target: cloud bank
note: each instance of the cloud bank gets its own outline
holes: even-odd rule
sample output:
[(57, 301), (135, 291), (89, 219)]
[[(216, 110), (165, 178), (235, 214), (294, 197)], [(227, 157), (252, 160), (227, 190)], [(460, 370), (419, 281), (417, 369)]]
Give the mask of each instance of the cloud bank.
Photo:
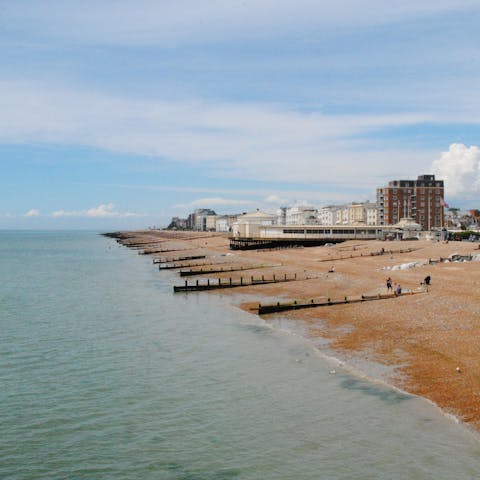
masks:
[(242, 206), (251, 205), (255, 203), (254, 201), (243, 199), (228, 199), (220, 197), (213, 197), (209, 198), (205, 198), (197, 199), (192, 201), (187, 204), (178, 204), (173, 207), (180, 208), (209, 208), (225, 206), (242, 207)]
[(36, 217), (40, 216), (40, 214), (39, 210), (35, 209), (30, 209), (32, 210), (27, 211), (24, 216), (27, 217)]
[(75, 0), (44, 0), (30, 1), (3, 2), (2, 13), (4, 23), (17, 25), (20, 30), (36, 31), (38, 37), (48, 37), (88, 44), (145, 45), (178, 45), (208, 43), (229, 38), (250, 40), (261, 37), (281, 36), (291, 31), (293, 25), (298, 25), (304, 30), (321, 28), (326, 29), (361, 27), (378, 25), (469, 8), (479, 4), (474, 0), (404, 0), (400, 2), (386, 2), (382, 0), (371, 0), (360, 2), (356, 0), (300, 0), (293, 2), (282, 2), (281, 7), (276, 0), (244, 0), (237, 2), (218, 0), (193, 0), (171, 1), (139, 0), (135, 3), (125, 0), (84, 0), (80, 3)]
[(401, 165), (405, 172), (417, 169), (419, 162), (425, 162), (425, 153), (408, 150), (400, 150), (395, 146), (386, 145), (368, 137), (386, 129), (412, 126), (434, 120), (434, 116), (416, 113), (340, 115), (294, 111), (274, 105), (254, 103), (211, 103), (193, 100), (187, 101), (148, 101), (124, 99), (108, 95), (14, 82), (0, 82), (0, 143), (44, 143), (85, 146), (109, 150), (113, 152), (155, 157), (179, 163), (209, 168), (219, 176), (274, 181), (312, 182), (330, 179), (341, 182), (391, 175), (391, 164)]
[(120, 212), (116, 211), (113, 202), (108, 204), (102, 204), (96, 207), (91, 208), (86, 210), (76, 211), (70, 211), (60, 210), (52, 212), (52, 216), (56, 218), (67, 217), (74, 217), (97, 218), (117, 218), (140, 217), (145, 215), (135, 213), (127, 212)]
[(265, 204), (270, 204), (275, 206), (286, 205), (289, 203), (289, 200), (276, 194), (272, 194), (267, 196), (264, 200)]
[(432, 163), (432, 172), (439, 178), (445, 180), (445, 188), (446, 196), (451, 197), (472, 196), (480, 193), (480, 150), (478, 146), (468, 146), (458, 143), (452, 143), (447, 152), (442, 152), (441, 157)]

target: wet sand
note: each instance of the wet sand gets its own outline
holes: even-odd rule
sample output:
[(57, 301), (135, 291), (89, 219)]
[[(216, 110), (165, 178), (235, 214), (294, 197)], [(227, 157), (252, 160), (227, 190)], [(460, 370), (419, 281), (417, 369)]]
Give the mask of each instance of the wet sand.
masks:
[[(414, 241), (406, 242), (351, 241), (328, 247), (295, 248), (264, 251), (230, 251), (227, 235), (196, 232), (143, 231), (139, 232), (123, 232), (125, 245), (137, 244), (136, 248), (180, 249), (176, 252), (155, 253), (149, 256), (170, 259), (201, 253), (208, 258), (184, 263), (222, 263), (222, 267), (251, 266), (261, 265), (266, 268), (216, 274), (194, 278), (254, 278), (297, 274), (298, 281), (211, 291), (205, 294), (231, 295), (232, 302), (253, 313), (258, 304), (294, 301), (320, 301), (387, 293), (385, 279), (390, 276), (395, 284), (401, 283), (403, 292), (420, 289), (420, 282), (429, 274), (432, 283), (424, 293), (416, 295), (403, 295), (389, 299), (297, 310), (262, 316), (267, 323), (282, 320), (299, 325), (308, 337), (323, 344), (324, 352), (331, 353), (370, 376), (375, 376), (405, 391), (424, 397), (477, 430), (480, 426), (480, 261), (435, 263), (441, 258), (448, 258), (451, 254), (480, 255), (479, 243)], [(414, 268), (394, 269), (411, 262), (419, 262)], [(182, 284), (185, 280), (180, 278), (176, 284)], [(336, 272), (329, 273), (333, 265)]]

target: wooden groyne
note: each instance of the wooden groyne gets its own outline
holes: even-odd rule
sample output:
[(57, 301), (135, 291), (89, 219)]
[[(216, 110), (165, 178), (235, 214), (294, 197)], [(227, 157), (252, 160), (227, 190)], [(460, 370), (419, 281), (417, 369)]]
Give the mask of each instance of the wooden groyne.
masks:
[(233, 288), (253, 286), (268, 284), (281, 283), (303, 280), (309, 280), (318, 277), (297, 278), (296, 274), (289, 276), (286, 273), (283, 277), (273, 276), (273, 278), (266, 279), (264, 276), (256, 279), (253, 276), (248, 279), (244, 279), (242, 276), (238, 281), (231, 278), (222, 280), (221, 278), (215, 279), (207, 279), (207, 281), (202, 283), (198, 280), (193, 284), (189, 284), (187, 279), (184, 285), (176, 286), (173, 287), (175, 293), (180, 292), (189, 292)]
[[(195, 264), (191, 263), (186, 263), (160, 264), (159, 266), (159, 270), (182, 269), (194, 267), (204, 266), (219, 265), (226, 264), (229, 262), (224, 262), (226, 263), (220, 263), (216, 264), (208, 263)], [(158, 265), (158, 262), (154, 262), (157, 263)]]
[(427, 290), (414, 290), (403, 292), (399, 294), (380, 294), (374, 295), (346, 296), (342, 299), (333, 300), (330, 298), (320, 301), (316, 301), (313, 299), (308, 302), (304, 301), (300, 302), (295, 301), (287, 303), (279, 303), (268, 305), (263, 305), (259, 304), (258, 309), (258, 314), (261, 315), (276, 313), (292, 310), (321, 307), (370, 301), (393, 299), (403, 296), (425, 293), (427, 293)]
[(207, 255), (190, 255), (192, 256), (187, 256), (179, 257), (172, 259), (164, 259), (158, 258), (160, 259), (154, 259), (153, 262), (155, 264), (165, 264), (178, 262), (190, 260), (205, 259)]
[(139, 250), (144, 249), (147, 247), (153, 248), (160, 247), (160, 244), (164, 242), (160, 241), (151, 241), (147, 242), (131, 243), (126, 242), (122, 240), (117, 240), (117, 242), (126, 247)]
[(216, 268), (193, 270), (194, 269), (186, 270), (181, 270), (179, 273), (181, 277), (190, 276), (210, 274), (219, 273), (226, 273), (240, 271), (253, 270), (265, 268), (271, 268), (280, 267), (282, 264), (274, 265), (266, 265), (260, 264), (262, 265), (239, 266), (235, 267), (223, 268)]
[(160, 248), (159, 242), (152, 242), (145, 244), (135, 245), (125, 244), (122, 242), (118, 242), (123, 246), (125, 246), (133, 250), (139, 250), (139, 255), (144, 250), (147, 245), (150, 248)]
[(328, 262), (337, 261), (356, 258), (376, 256), (387, 255), (406, 253), (410, 253), (418, 249), (409, 248), (407, 249), (394, 250), (390, 250), (380, 249), (382, 250), (366, 253), (362, 253), (354, 255), (352, 254), (345, 256), (335, 257), (331, 257), (323, 259), (317, 260), (319, 262)]
[(144, 249), (143, 251), (137, 252), (141, 255), (146, 255), (162, 253), (176, 252), (187, 251), (191, 249)]

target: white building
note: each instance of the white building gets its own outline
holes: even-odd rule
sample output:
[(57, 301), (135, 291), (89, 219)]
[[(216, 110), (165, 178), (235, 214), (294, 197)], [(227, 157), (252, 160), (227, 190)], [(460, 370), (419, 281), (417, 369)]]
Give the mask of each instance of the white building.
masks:
[(366, 207), (366, 211), (367, 225), (377, 225), (379, 224), (378, 217), (378, 210), (376, 204), (376, 203), (367, 202), (369, 203)]
[(280, 225), (285, 225), (286, 223), (286, 214), (288, 207), (282, 206), (277, 210), (277, 224)]
[(331, 206), (326, 206), (319, 209), (317, 217), (320, 224), (325, 225), (332, 225), (336, 224), (337, 216), (337, 212), (345, 207), (341, 205), (329, 205)]
[(207, 215), (205, 218), (205, 230), (208, 231), (216, 231), (216, 223), (218, 216), (216, 215)]
[(312, 206), (304, 205), (298, 205), (286, 209), (286, 225), (301, 225), (318, 224), (318, 213), (317, 209)]
[(232, 228), (233, 236), (240, 237), (254, 237), (258, 236), (259, 228), (263, 226), (267, 226), (276, 224), (277, 217), (278, 216), (257, 210), (254, 212), (248, 213), (239, 216), (236, 222), (233, 223)]
[(346, 205), (333, 205), (322, 207), (319, 211), (318, 215), (319, 223), (323, 225), (360, 225), (364, 224), (369, 225), (377, 225), (377, 212), (376, 203), (367, 202), (361, 203), (356, 203), (356, 202)]
[(237, 221), (238, 217), (238, 215), (225, 215), (221, 216), (218, 216), (216, 220), (216, 231), (219, 232), (231, 232), (233, 224)]
[(349, 205), (348, 206), (348, 224), (351, 225), (359, 224), (376, 225), (377, 223), (377, 210), (376, 203), (372, 203), (368, 201), (367, 202), (357, 203), (355, 202)]
[[(207, 231), (207, 217), (212, 216), (216, 216), (215, 210), (207, 209), (196, 209), (192, 215), (193, 223), (193, 229), (199, 231)], [(212, 219), (210, 219), (208, 223), (210, 228), (212, 227)], [(213, 229), (215, 229), (214, 224), (213, 220)]]
[(342, 206), (342, 208), (336, 211), (336, 215), (335, 222), (336, 225), (347, 225), (349, 222), (349, 211), (348, 206)]

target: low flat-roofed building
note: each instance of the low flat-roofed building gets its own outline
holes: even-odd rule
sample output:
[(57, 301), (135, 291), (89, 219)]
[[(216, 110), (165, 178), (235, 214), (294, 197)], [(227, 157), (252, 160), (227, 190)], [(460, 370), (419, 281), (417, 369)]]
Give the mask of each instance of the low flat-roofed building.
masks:
[(352, 240), (381, 240), (390, 239), (403, 240), (419, 238), (420, 234), (420, 226), (411, 219), (404, 219), (396, 225), (384, 226), (374, 225), (256, 225), (250, 230), (251, 234), (247, 234), (245, 229), (236, 230), (236, 235), (230, 237), (230, 248), (236, 250), (263, 248), (272, 248), (298, 246), (315, 246)]

